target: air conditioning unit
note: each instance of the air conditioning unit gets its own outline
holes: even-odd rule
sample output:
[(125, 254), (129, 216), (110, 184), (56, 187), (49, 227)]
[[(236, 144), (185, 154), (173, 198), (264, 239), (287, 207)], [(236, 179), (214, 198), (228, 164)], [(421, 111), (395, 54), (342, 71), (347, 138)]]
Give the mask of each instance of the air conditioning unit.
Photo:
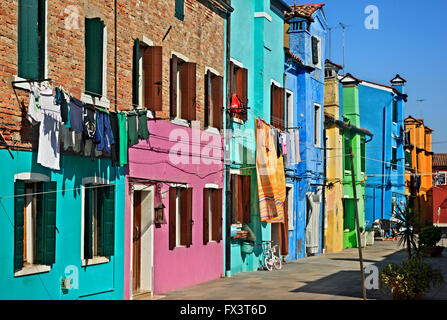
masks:
[(64, 289), (71, 289), (72, 287), (72, 278), (68, 277), (61, 279), (61, 288)]

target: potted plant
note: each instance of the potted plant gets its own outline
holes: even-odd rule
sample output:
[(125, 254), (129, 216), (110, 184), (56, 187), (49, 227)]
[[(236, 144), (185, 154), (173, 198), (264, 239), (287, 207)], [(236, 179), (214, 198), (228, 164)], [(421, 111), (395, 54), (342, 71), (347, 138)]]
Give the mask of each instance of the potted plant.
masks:
[(395, 264), (395, 263), (384, 266), (380, 274), (380, 284), (381, 290), (390, 289), (393, 295), (393, 300), (417, 300), (422, 299), (426, 293), (430, 288), (442, 285), (444, 281), (441, 271), (437, 269), (433, 269), (430, 265), (422, 261), (418, 256), (405, 261), (400, 265)]
[(437, 257), (442, 256), (442, 252), (444, 248), (442, 246), (438, 246), (437, 243), (441, 240), (442, 234), (441, 228), (434, 226), (427, 226), (422, 228), (419, 234), (419, 246), (424, 254), (433, 257)]

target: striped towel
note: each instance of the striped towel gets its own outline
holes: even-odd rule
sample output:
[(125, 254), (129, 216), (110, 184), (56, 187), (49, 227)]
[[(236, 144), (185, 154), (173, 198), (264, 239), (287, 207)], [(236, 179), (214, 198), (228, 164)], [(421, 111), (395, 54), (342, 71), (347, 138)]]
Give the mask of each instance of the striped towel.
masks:
[(277, 157), (273, 136), (271, 133), (271, 127), (261, 119), (255, 119), (256, 151), (257, 176), (259, 199), (259, 205), (261, 221), (273, 223), (279, 223), (284, 222), (284, 212), (283, 207), (286, 197), (285, 174), (282, 155)]

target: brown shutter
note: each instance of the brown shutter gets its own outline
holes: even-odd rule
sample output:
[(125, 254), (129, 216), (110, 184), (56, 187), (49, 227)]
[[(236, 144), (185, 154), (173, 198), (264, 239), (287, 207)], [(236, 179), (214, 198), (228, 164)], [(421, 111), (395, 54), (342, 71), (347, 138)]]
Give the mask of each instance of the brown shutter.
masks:
[(284, 222), (279, 224), (279, 230), (280, 250), (280, 254), (285, 256), (288, 255), (288, 205), (287, 196), (284, 203)]
[(185, 188), (180, 188), (180, 244), (183, 245), (187, 245), (188, 239), (188, 227), (187, 222), (188, 208), (187, 189)]
[(272, 82), (271, 87), (271, 91), (270, 108), (271, 119), (270, 124), (274, 126), (275, 126), (275, 105), (276, 91), (276, 87)]
[(212, 126), (216, 128), (220, 129), (223, 127), (222, 123), (223, 101), (223, 77), (218, 76), (214, 76), (212, 79), (213, 105), (213, 122)]
[(194, 63), (185, 62), (182, 66), (182, 99), (182, 103), (181, 118), (188, 120), (196, 120), (196, 64)]
[(279, 97), (278, 98), (279, 102), (278, 109), (278, 117), (279, 115), (278, 123), (279, 127), (278, 128), (284, 131), (285, 125), (284, 126), (285, 122), (285, 89), (283, 88), (278, 88), (278, 93)]
[(187, 227), (186, 246), (189, 247), (192, 243), (192, 228), (193, 224), (192, 213), (192, 188), (187, 188), (186, 191), (187, 202), (186, 211), (186, 223)]
[(209, 126), (210, 126), (209, 120), (210, 106), (209, 84), (209, 80), (211, 76), (211, 72), (208, 70), (205, 75), (204, 98), (205, 96), (204, 103), (204, 126), (205, 128)]
[(235, 67), (235, 66), (233, 62), (230, 62), (230, 96), (235, 93), (237, 93), (236, 86), (236, 79), (234, 75)]
[(170, 80), (170, 116), (173, 117), (177, 117), (177, 70), (178, 60), (177, 56), (173, 55), (171, 59)]
[(144, 55), (145, 81), (145, 105), (147, 109), (155, 111), (162, 111), (162, 47), (158, 46), (146, 48)]
[(236, 193), (236, 199), (235, 197), (236, 205), (236, 223), (242, 223), (243, 221), (243, 214), (244, 210), (243, 203), (242, 176), (240, 175), (235, 175), (234, 178), (234, 184), (235, 190), (232, 191)]
[(206, 245), (209, 241), (209, 195), (210, 189), (204, 188), (203, 191), (203, 244)]
[(172, 250), (175, 248), (176, 244), (176, 192), (177, 188), (170, 187), (169, 190), (169, 249)]
[(213, 218), (212, 225), (212, 240), (219, 242), (222, 238), (222, 204), (223, 206), (222, 197), (222, 189), (216, 189), (212, 190), (212, 220)]
[[(244, 68), (238, 68), (236, 72), (236, 92), (245, 108), (246, 105), (247, 107), (248, 101), (248, 87), (247, 89), (248, 83), (247, 84), (248, 78), (248, 70)], [(243, 120), (247, 120), (247, 114), (239, 114), (238, 118)]]
[(242, 191), (243, 221), (245, 223), (250, 223), (251, 219), (251, 175), (243, 175), (245, 176), (241, 176), (242, 184)]

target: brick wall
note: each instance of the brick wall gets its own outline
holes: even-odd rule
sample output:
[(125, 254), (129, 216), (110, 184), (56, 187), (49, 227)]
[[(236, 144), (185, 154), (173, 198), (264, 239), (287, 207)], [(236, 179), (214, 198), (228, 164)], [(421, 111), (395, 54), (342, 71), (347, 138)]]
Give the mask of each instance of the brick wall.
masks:
[[(163, 111), (157, 112), (156, 117), (169, 118), (169, 97), (170, 59), (172, 51), (180, 53), (197, 64), (197, 120), (201, 121), (203, 129), (204, 85), (205, 67), (211, 67), (224, 76), (225, 30), (225, 20), (222, 12), (206, 0), (185, 0), (185, 17), (183, 22), (175, 17), (175, 0), (117, 0), (117, 98), (115, 102), (115, 44), (114, 1), (110, 0), (102, 1), (63, 1), (53, 0), (48, 4), (47, 17), (47, 31), (48, 77), (53, 79), (53, 85), (62, 87), (78, 99), (84, 90), (84, 17), (99, 17), (104, 21), (107, 28), (107, 97), (110, 101), (110, 108), (114, 111), (116, 102), (118, 110), (128, 110), (132, 108), (132, 63), (133, 43), (135, 38), (142, 39), (143, 35), (153, 41), (154, 45), (163, 47)], [(28, 92), (20, 89), (13, 90), (11, 83), (17, 74), (17, 40), (18, 0), (4, 2), (0, 11), (0, 87), (0, 130), (10, 144), (15, 144), (19, 147), (34, 147), (37, 140), (37, 128), (33, 128), (25, 118), (28, 102)]]

